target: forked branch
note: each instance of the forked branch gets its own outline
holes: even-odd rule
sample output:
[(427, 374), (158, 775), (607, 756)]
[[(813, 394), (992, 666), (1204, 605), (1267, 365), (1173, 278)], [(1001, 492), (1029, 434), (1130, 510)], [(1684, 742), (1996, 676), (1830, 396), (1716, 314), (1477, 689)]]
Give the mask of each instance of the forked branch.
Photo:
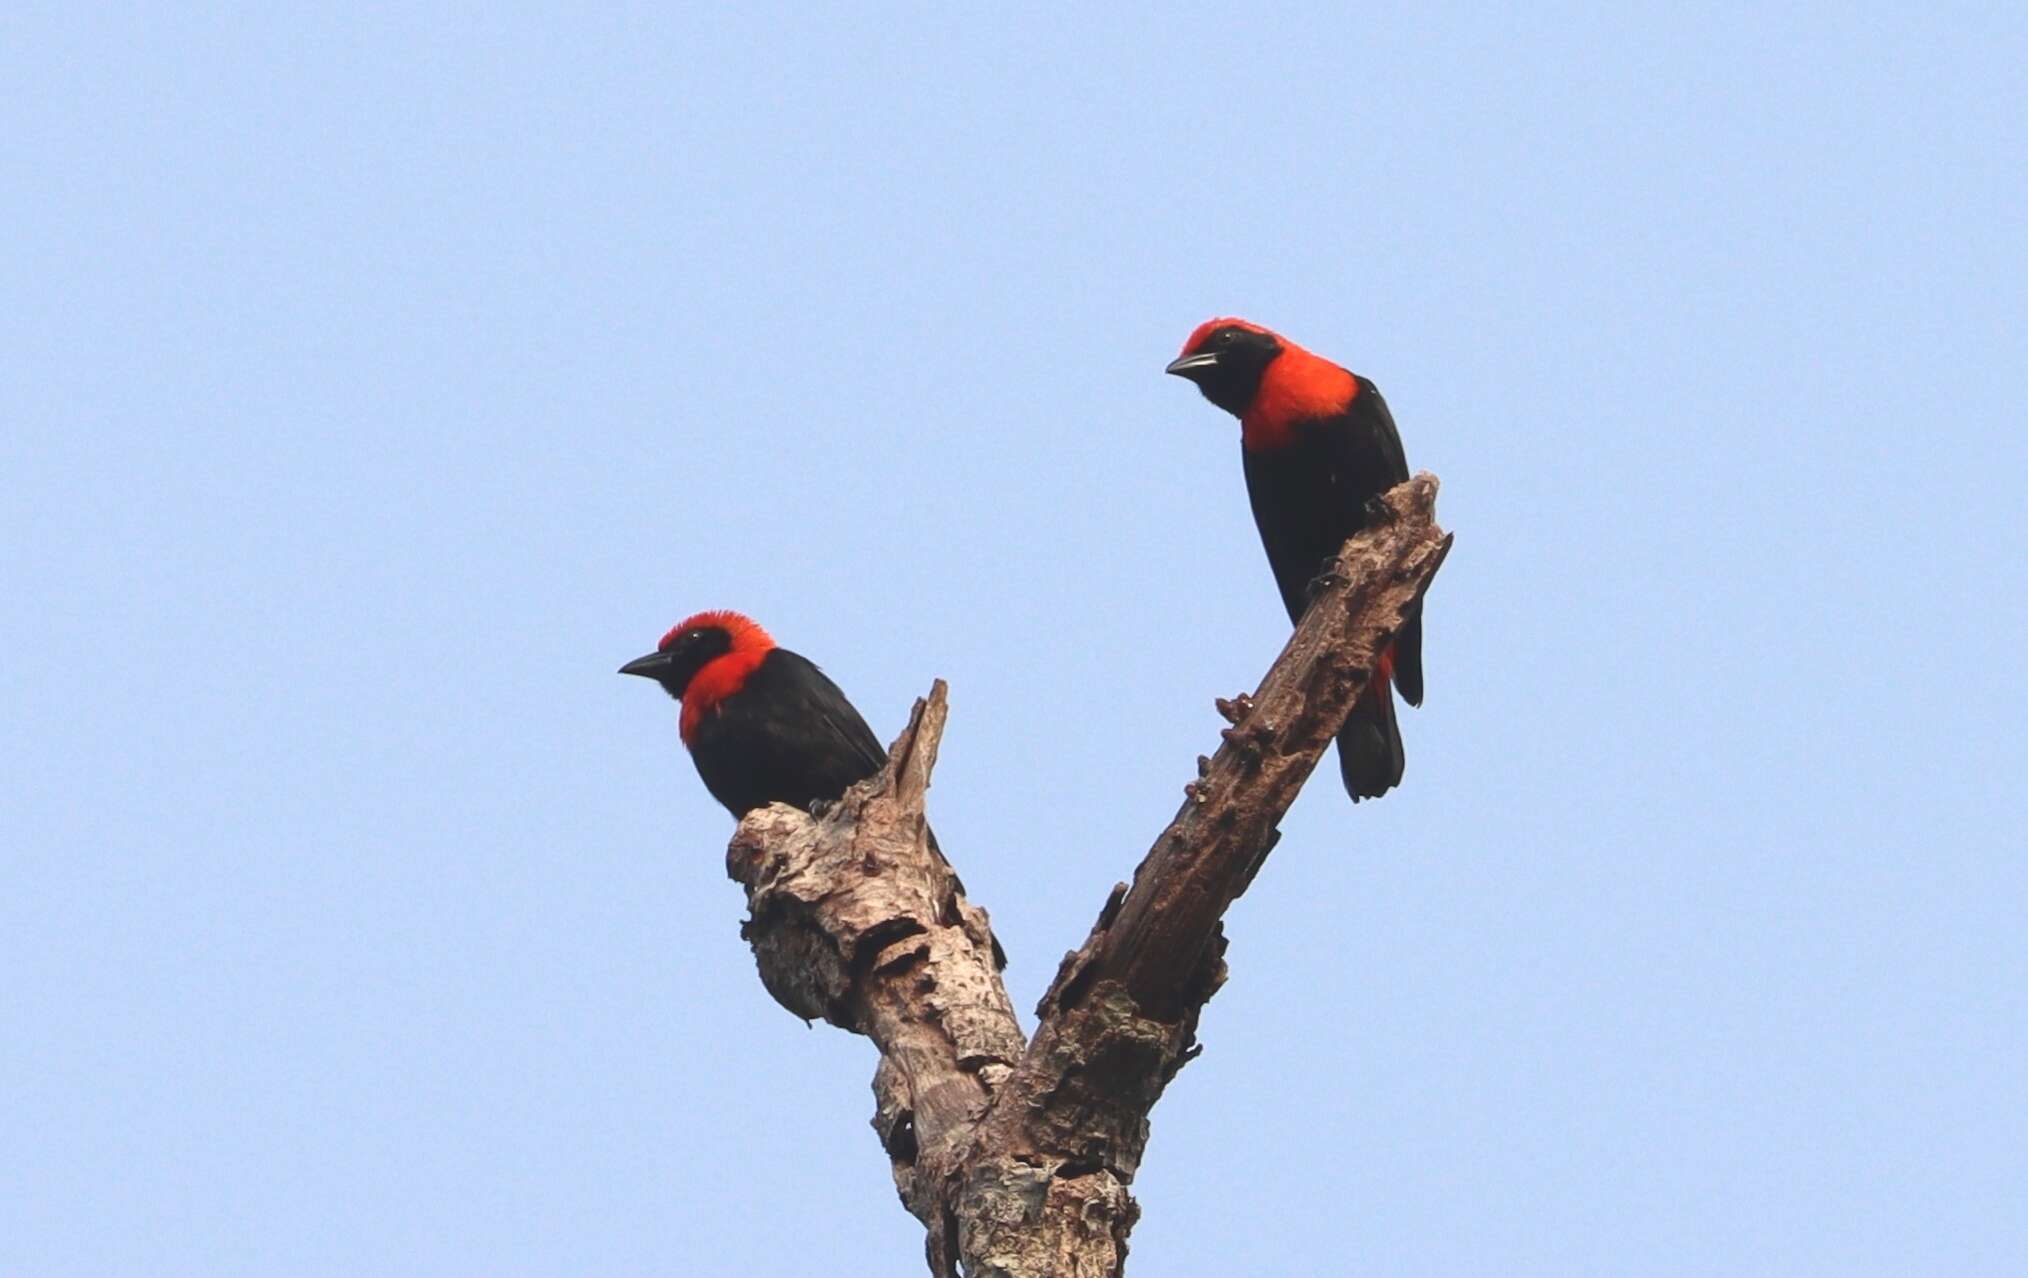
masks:
[(791, 1011), (867, 1035), (879, 1046), (875, 1122), (905, 1205), (925, 1224), (932, 1273), (1007, 1278), (1111, 1278), (1121, 1272), (1136, 1208), (1128, 1192), (1148, 1135), (1148, 1114), (1169, 1080), (1195, 1053), (1197, 1015), (1224, 978), (1222, 915), (1258, 872), (1278, 837), (1276, 826), (1378, 669), (1379, 657), (1420, 603), (1452, 540), (1434, 524), (1435, 477), (1422, 473), (1382, 498), (1389, 516), (1350, 540), (1255, 694), (1218, 705), (1232, 725), (1127, 885), (1114, 888), (1083, 946), (1067, 955), (1040, 1006), (1035, 1038), (1024, 1042), (1001, 980), (985, 912), (969, 902), (929, 833), (922, 811), (946, 712), (942, 681), (917, 705), (886, 766), (818, 818), (779, 805), (748, 815), (728, 850), (728, 871), (747, 888), (751, 916), (744, 928), (769, 991)]

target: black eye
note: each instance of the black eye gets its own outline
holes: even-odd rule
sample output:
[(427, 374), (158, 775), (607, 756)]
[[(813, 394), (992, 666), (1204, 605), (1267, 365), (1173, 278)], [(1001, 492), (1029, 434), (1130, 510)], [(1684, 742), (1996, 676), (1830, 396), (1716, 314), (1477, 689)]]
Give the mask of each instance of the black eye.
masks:
[(1234, 333), (1230, 330), (1226, 330), (1219, 333), (1215, 340), (1217, 345), (1222, 346), (1230, 346), (1234, 339)]

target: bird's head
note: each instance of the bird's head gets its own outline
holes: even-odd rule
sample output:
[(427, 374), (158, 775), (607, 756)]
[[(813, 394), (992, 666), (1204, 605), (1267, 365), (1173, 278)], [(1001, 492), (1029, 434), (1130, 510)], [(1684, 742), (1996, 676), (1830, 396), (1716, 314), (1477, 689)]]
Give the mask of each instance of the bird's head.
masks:
[(728, 611), (707, 611), (688, 617), (667, 632), (655, 651), (622, 665), (618, 672), (655, 679), (671, 697), (681, 700), (697, 674), (713, 662), (732, 653), (764, 653), (774, 646), (773, 640), (757, 623), (739, 613)]
[(1195, 383), (1206, 399), (1235, 416), (1243, 415), (1252, 404), (1270, 365), (1283, 351), (1286, 343), (1273, 332), (1238, 318), (1213, 318), (1193, 331), (1179, 355), (1164, 371)]

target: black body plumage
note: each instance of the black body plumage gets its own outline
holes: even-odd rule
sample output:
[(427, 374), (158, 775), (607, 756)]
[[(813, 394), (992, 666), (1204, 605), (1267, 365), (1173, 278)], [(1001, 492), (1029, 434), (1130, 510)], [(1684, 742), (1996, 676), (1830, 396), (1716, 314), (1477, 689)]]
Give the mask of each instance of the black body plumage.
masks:
[(813, 800), (836, 800), (848, 787), (880, 770), (887, 755), (874, 733), (836, 684), (811, 661), (780, 647), (769, 650), (738, 690), (724, 697), (700, 716), (688, 745), (706, 789), (737, 817), (776, 801), (807, 810)]

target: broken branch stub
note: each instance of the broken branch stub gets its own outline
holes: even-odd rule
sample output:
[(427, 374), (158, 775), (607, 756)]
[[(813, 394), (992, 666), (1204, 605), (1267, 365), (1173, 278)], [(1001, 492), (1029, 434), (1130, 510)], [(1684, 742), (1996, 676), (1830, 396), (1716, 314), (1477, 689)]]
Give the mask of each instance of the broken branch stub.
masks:
[(923, 805), (947, 711), (945, 685), (939, 679), (926, 699), (918, 701), (884, 768), (816, 816), (779, 804), (748, 814), (727, 849), (727, 873), (746, 888), (750, 918), (742, 927), (766, 987), (783, 1006), (804, 1019), (822, 1019), (873, 1039), (883, 1058), (876, 1080), (876, 1125), (910, 1209), (928, 1224), (935, 1213), (932, 1188), (917, 1172), (924, 1162), (945, 1159), (951, 1142), (974, 1122), (1025, 1046), (995, 962), (996, 946), (985, 911), (965, 899), (924, 818)]

